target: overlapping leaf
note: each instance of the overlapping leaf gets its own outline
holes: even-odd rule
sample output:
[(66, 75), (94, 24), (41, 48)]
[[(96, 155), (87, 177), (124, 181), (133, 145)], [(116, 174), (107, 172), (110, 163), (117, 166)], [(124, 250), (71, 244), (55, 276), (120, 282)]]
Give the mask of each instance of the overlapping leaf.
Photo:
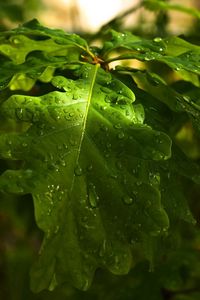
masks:
[(141, 108), (132, 106), (134, 95), (124, 84), (104, 72), (97, 66), (86, 65), (81, 71), (82, 77), (75, 81), (59, 76), (53, 78), (52, 83), (59, 89), (65, 91), (55, 91), (40, 97), (13, 95), (1, 105), (1, 118), (8, 119), (14, 119), (18, 122), (27, 123), (28, 129), (24, 132), (18, 133), (14, 132), (1, 135), (1, 158), (22, 160), (22, 168), (18, 170), (7, 170), (1, 177), (0, 186), (5, 192), (22, 193), (32, 193), (34, 200), (37, 225), (45, 232), (45, 237), (38, 263), (34, 269), (32, 285), (35, 290), (40, 290), (62, 282), (68, 280), (79, 288), (86, 289), (90, 283), (96, 267), (103, 266), (117, 274), (123, 274), (128, 272), (134, 261), (131, 252), (133, 242), (142, 242), (143, 236), (149, 234), (153, 236), (157, 235), (168, 227), (168, 219), (161, 205), (158, 184), (152, 180), (153, 173), (147, 175), (149, 179), (139, 176), (141, 161), (164, 160), (170, 157), (171, 142), (168, 136), (142, 124), (143, 113)]
[[(197, 102), (176, 92), (163, 81), (158, 75), (142, 71), (135, 70), (128, 68), (119, 67), (115, 70), (114, 74), (134, 90), (137, 101), (143, 104), (145, 115), (145, 122), (158, 130), (168, 133), (171, 137), (173, 142), (172, 151), (172, 155), (170, 159), (166, 161), (158, 163), (154, 162), (148, 165), (144, 160), (141, 164), (140, 171), (144, 179), (146, 174), (151, 174), (151, 170), (155, 170), (154, 171), (151, 177), (153, 181), (158, 183), (161, 191), (161, 195), (162, 203), (169, 216), (170, 221), (174, 222), (174, 220), (183, 220), (190, 223), (195, 223), (193, 216), (191, 214), (186, 196), (185, 181), (190, 180), (198, 184), (200, 183), (200, 167), (198, 163), (191, 160), (177, 147), (175, 138), (173, 134), (173, 126), (177, 126), (180, 120), (181, 124), (186, 122), (187, 116), (192, 119), (198, 127), (200, 118)], [(185, 105), (185, 100), (187, 100), (187, 105)], [(147, 170), (145, 172), (141, 170)]]
[(49, 29), (40, 25), (35, 19), (11, 31), (1, 33), (0, 42), (0, 52), (1, 56), (0, 59), (1, 63), (0, 78), (0, 90), (6, 88), (13, 77), (25, 75), (34, 80), (33, 85), (36, 79), (40, 79), (41, 74), (45, 71), (46, 67), (52, 66), (53, 67), (63, 67), (67, 64), (79, 63), (82, 54), (92, 55), (85, 40), (84, 40), (75, 34), (68, 34), (61, 30), (57, 30)]
[[(105, 42), (104, 46), (102, 50), (102, 55), (107, 62), (126, 59), (137, 59), (143, 61), (154, 61), (161, 62), (167, 65), (175, 71), (181, 76), (186, 77), (186, 72), (191, 72), (195, 76), (200, 75), (200, 47), (185, 41), (180, 38), (176, 37), (172, 37), (163, 39), (158, 37), (153, 40), (153, 41), (136, 36), (130, 33), (131, 32), (120, 33), (110, 29), (109, 34), (109, 41)], [(122, 54), (109, 56), (114, 51), (123, 51)], [(198, 86), (198, 78), (196, 78), (196, 83)], [(188, 75), (188, 80), (195, 81), (191, 79)]]
[(133, 76), (138, 84), (140, 86), (150, 94), (167, 105), (172, 111), (179, 112), (183, 112), (187, 113), (198, 129), (200, 130), (199, 124), (200, 118), (200, 107), (198, 103), (198, 98), (194, 97), (195, 98), (192, 98), (187, 95), (181, 94), (177, 92), (172, 88), (153, 74), (144, 72), (135, 72)]

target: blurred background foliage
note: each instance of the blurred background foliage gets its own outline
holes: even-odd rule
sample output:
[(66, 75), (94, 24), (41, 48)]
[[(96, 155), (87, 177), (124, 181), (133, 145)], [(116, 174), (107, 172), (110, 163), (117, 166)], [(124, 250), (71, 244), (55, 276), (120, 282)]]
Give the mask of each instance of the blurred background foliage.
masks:
[[(198, 187), (194, 185), (190, 189), (190, 207), (197, 220), (197, 226), (195, 230), (183, 224), (176, 224), (177, 231), (170, 232), (166, 242), (171, 251), (170, 255), (167, 252), (165, 261), (151, 273), (147, 262), (140, 263), (127, 276), (115, 276), (103, 270), (97, 270), (94, 283), (87, 293), (78, 291), (69, 286), (52, 292), (47, 291), (34, 295), (29, 288), (29, 272), (32, 262), (37, 255), (42, 239), (42, 233), (38, 230), (34, 220), (34, 209), (30, 196), (17, 197), (9, 195), (0, 195), (0, 299), (9, 300), (30, 300), (57, 299), (88, 300), (92, 299), (103, 300), (137, 300), (191, 300), (200, 299), (200, 236), (199, 232), (200, 206), (200, 192)], [(200, 18), (196, 18), (192, 15), (175, 9), (158, 9), (151, 6), (141, 7), (141, 1), (135, 0), (97, 0), (93, 1), (79, 0), (47, 0), (0, 0), (0, 30), (7, 30), (35, 17), (44, 25), (63, 29), (69, 32), (75, 32), (80, 34), (95, 43), (100, 43), (102, 31), (109, 27), (120, 31), (126, 29), (140, 36), (153, 38), (157, 36), (162, 37), (172, 35), (178, 35), (195, 44), (200, 44)], [(176, 124), (176, 140), (182, 149), (188, 156), (196, 161), (200, 161), (200, 141), (190, 123), (181, 122)], [(171, 73), (167, 67), (148, 63), (148, 65), (140, 64), (138, 68), (148, 68), (162, 75), (179, 92), (184, 91), (199, 97), (199, 89), (193, 87), (191, 83), (185, 83)], [(172, 5), (176, 3), (199, 10), (200, 6), (199, 0), (175, 0), (167, 1), (157, 0), (164, 3)], [(1, 173), (9, 167), (15, 168), (19, 162), (13, 163), (0, 161), (0, 169)], [(176, 246), (179, 242), (178, 252)]]

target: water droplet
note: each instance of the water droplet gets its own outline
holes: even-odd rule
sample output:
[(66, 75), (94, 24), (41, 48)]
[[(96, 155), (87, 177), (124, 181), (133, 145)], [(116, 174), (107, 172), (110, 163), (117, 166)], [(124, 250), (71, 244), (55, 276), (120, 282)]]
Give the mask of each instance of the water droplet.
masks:
[(64, 143), (63, 146), (64, 149), (68, 149), (68, 145)]
[(184, 94), (183, 98), (186, 102), (190, 102), (191, 100), (189, 96), (185, 96)]
[(66, 163), (64, 159), (62, 159), (61, 161), (60, 159), (60, 163), (64, 168), (66, 165)]
[(120, 123), (118, 123), (113, 126), (115, 127), (113, 128), (120, 129), (122, 128)]
[(159, 185), (160, 183), (160, 174), (158, 173), (154, 173), (150, 172), (149, 175), (149, 180), (151, 185)]
[(76, 166), (76, 168), (74, 170), (74, 174), (77, 176), (81, 176), (83, 173), (83, 171), (81, 167), (80, 166)]
[(132, 173), (135, 175), (137, 173), (137, 169), (132, 169)]
[(22, 143), (22, 144), (23, 147), (27, 147), (28, 146), (27, 143)]
[(109, 158), (110, 156), (111, 155), (107, 152), (105, 152), (104, 156), (106, 157), (104, 158)]
[(141, 181), (137, 181), (136, 184), (138, 186), (139, 186), (143, 183)]
[(106, 146), (107, 148), (111, 148), (111, 143), (107, 143)]
[(52, 212), (52, 209), (49, 208), (47, 212), (47, 215), (50, 216)]
[(111, 101), (109, 97), (107, 95), (105, 98), (105, 102), (108, 103), (112, 102)]
[(21, 108), (16, 108), (15, 111), (16, 117), (20, 120), (24, 119), (23, 118), (23, 109)]
[(82, 290), (85, 291), (89, 288), (89, 280), (85, 279), (85, 281), (84, 281), (82, 286)]
[(108, 127), (104, 126), (106, 125), (101, 125), (101, 130), (107, 132), (108, 131)]
[(125, 136), (124, 132), (120, 131), (122, 132), (118, 133), (118, 137), (119, 139), (123, 139)]
[(73, 146), (75, 146), (77, 143), (77, 141), (71, 138), (70, 140), (70, 144)]
[(154, 42), (161, 42), (162, 40), (162, 38), (160, 37), (155, 37), (154, 40)]
[(96, 188), (94, 184), (93, 183), (89, 183), (88, 188), (89, 186), (89, 191), (88, 195), (90, 204), (92, 208), (96, 208), (97, 206), (98, 200), (99, 202), (99, 197), (96, 192)]
[(127, 195), (128, 196), (123, 196), (123, 198), (122, 199), (125, 204), (130, 205), (133, 203), (133, 198)]
[(117, 179), (118, 177), (118, 175), (116, 174), (111, 174), (110, 177), (114, 179)]
[(100, 106), (100, 108), (103, 112), (104, 111), (107, 109), (107, 106)]
[(54, 234), (57, 234), (60, 228), (58, 225), (57, 225), (54, 231)]
[(16, 38), (15, 38), (11, 41), (15, 44), (19, 44), (20, 42), (20, 40)]
[(92, 171), (93, 167), (91, 164), (87, 167), (87, 171), (90, 171), (88, 172)]
[(121, 170), (122, 168), (122, 162), (121, 161), (117, 161), (116, 164), (117, 168)]
[(106, 244), (107, 244), (106, 240), (103, 240), (103, 242), (100, 249), (99, 254), (100, 257), (103, 257), (106, 251)]

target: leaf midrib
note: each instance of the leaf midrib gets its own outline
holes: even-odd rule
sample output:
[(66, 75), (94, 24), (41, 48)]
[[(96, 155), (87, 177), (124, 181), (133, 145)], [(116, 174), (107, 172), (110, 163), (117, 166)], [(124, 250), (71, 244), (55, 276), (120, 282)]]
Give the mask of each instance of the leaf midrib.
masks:
[[(82, 131), (80, 139), (79, 146), (77, 151), (77, 155), (75, 164), (75, 168), (78, 164), (79, 158), (80, 157), (81, 149), (83, 141), (85, 134), (86, 127), (88, 114), (90, 106), (93, 90), (98, 69), (100, 65), (98, 64), (96, 64), (94, 68), (93, 74), (90, 86), (89, 91), (86, 108), (85, 117), (84, 116)], [(70, 190), (70, 192), (72, 192), (74, 184), (75, 176), (75, 174), (73, 174), (72, 182)]]

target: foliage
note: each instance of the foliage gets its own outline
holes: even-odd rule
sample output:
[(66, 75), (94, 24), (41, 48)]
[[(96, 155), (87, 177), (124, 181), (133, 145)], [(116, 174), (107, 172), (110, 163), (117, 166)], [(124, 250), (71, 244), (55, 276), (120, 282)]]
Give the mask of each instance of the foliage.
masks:
[[(23, 234), (28, 239), (29, 229), (33, 238), (29, 252), (24, 244), (18, 245), (25, 264), (35, 257), (35, 263), (31, 270), (31, 287), (34, 292), (40, 292), (37, 297), (27, 291), (25, 297), (19, 294), (19, 298), (40, 299), (52, 298), (67, 299), (147, 299), (197, 299), (199, 295), (199, 233), (198, 222), (199, 212), (196, 198), (199, 194), (200, 173), (199, 158), (200, 104), (199, 100), (200, 46), (179, 37), (170, 36), (148, 39), (129, 32), (120, 32), (107, 28), (100, 35), (102, 45), (98, 47), (89, 45), (87, 41), (75, 34), (68, 34), (60, 30), (46, 28), (33, 20), (17, 28), (0, 34), (0, 87), (1, 93), (0, 108), (0, 154), (2, 163), (0, 181), (0, 188), (2, 195), (2, 223), (7, 222), (3, 216), (13, 211), (13, 228), (27, 227)], [(1, 251), (9, 265), (13, 266), (20, 258), (8, 250), (7, 241), (2, 231), (4, 243)], [(31, 199), (33, 199), (36, 226), (45, 234), (37, 257), (39, 234), (33, 226)], [(169, 7), (162, 1), (144, 1), (150, 9)], [(25, 207), (29, 217), (22, 213), (19, 224), (16, 211)], [(190, 132), (190, 141), (184, 132)], [(27, 274), (27, 266), (22, 273)], [(46, 295), (45, 289), (52, 291)], [(113, 68), (113, 62), (118, 65)]]

